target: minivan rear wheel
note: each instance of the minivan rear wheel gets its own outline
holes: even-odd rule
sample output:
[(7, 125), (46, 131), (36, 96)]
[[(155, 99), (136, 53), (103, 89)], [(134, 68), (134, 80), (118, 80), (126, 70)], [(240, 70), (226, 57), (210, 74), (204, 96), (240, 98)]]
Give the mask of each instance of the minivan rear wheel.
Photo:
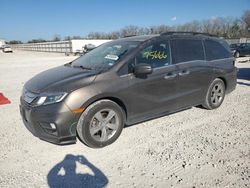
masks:
[(90, 147), (95, 148), (101, 148), (113, 143), (120, 135), (124, 126), (124, 113), (122, 108), (116, 103), (110, 100), (100, 100), (92, 104), (84, 111), (79, 119), (77, 127), (77, 132), (80, 139), (83, 143)]
[(205, 108), (210, 110), (218, 108), (222, 103), (224, 99), (225, 95), (225, 85), (222, 79), (216, 78), (210, 85), (207, 92), (205, 101), (203, 105)]

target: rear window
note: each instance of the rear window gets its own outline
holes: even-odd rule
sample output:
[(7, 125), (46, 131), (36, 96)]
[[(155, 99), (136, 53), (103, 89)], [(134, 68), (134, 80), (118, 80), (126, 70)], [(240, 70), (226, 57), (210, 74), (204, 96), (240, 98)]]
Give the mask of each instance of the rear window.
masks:
[(204, 52), (202, 42), (201, 40), (189, 39), (175, 39), (174, 41), (173, 39), (174, 51), (174, 55), (175, 63), (179, 63), (182, 62), (200, 60), (204, 60)]
[(230, 53), (223, 44), (220, 43), (212, 40), (205, 40), (205, 45), (207, 60), (211, 60), (222, 59), (231, 57), (231, 54)]

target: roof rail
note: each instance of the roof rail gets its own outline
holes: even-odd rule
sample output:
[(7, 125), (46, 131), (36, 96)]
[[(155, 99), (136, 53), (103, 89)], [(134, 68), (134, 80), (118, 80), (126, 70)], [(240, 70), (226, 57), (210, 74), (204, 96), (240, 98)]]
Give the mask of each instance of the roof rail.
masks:
[(160, 34), (163, 35), (173, 35), (177, 34), (178, 36), (178, 34), (189, 35), (202, 35), (216, 37), (216, 35), (211, 34), (207, 33), (195, 32), (188, 32), (174, 31), (169, 31), (171, 32), (165, 32)]
[(136, 34), (132, 34), (130, 35), (126, 35), (121, 38), (125, 38), (137, 36)]

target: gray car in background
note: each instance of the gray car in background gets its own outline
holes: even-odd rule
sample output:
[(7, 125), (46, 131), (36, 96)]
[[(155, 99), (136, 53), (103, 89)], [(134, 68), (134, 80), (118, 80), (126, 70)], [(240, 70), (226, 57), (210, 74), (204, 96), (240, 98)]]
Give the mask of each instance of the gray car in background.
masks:
[(48, 70), (37, 75), (27, 82), (24, 86), (20, 104), (20, 109), (24, 124), (33, 134), (41, 139), (57, 144), (70, 144), (76, 142), (77, 137), (89, 147), (98, 148), (106, 146), (114, 142), (120, 135), (124, 126), (134, 124), (199, 105), (209, 109), (216, 109), (222, 104), (225, 94), (235, 90), (237, 70), (229, 47), (225, 41), (216, 37), (201, 33), (173, 32), (169, 32), (158, 35), (138, 36), (119, 39), (102, 45), (73, 61), (64, 65)]
[(236, 58), (244, 56), (249, 56), (250, 54), (250, 43), (241, 43), (233, 49), (233, 53)]

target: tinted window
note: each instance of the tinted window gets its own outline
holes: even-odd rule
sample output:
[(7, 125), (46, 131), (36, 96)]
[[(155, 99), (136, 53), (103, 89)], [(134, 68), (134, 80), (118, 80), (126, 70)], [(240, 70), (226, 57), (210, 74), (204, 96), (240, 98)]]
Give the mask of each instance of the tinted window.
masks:
[(250, 49), (250, 43), (247, 43), (246, 47), (247, 45), (247, 49)]
[(220, 43), (212, 40), (206, 40), (205, 43), (206, 52), (207, 60), (214, 60), (218, 59), (229, 58), (231, 55), (229, 51)]
[(168, 41), (165, 41), (161, 42), (156, 42), (147, 47), (140, 51), (136, 57), (136, 62), (139, 63), (145, 63), (149, 64), (154, 68), (156, 68), (166, 66), (170, 64), (170, 58), (169, 43)]
[(246, 43), (242, 43), (241, 45), (240, 43), (240, 48), (245, 49), (247, 45)]
[(174, 51), (174, 55), (175, 63), (198, 60), (204, 60), (204, 52), (202, 42), (201, 40), (185, 39), (175, 39), (177, 40), (173, 40)]
[(237, 48), (239, 46), (236, 44), (230, 44), (230, 48)]

